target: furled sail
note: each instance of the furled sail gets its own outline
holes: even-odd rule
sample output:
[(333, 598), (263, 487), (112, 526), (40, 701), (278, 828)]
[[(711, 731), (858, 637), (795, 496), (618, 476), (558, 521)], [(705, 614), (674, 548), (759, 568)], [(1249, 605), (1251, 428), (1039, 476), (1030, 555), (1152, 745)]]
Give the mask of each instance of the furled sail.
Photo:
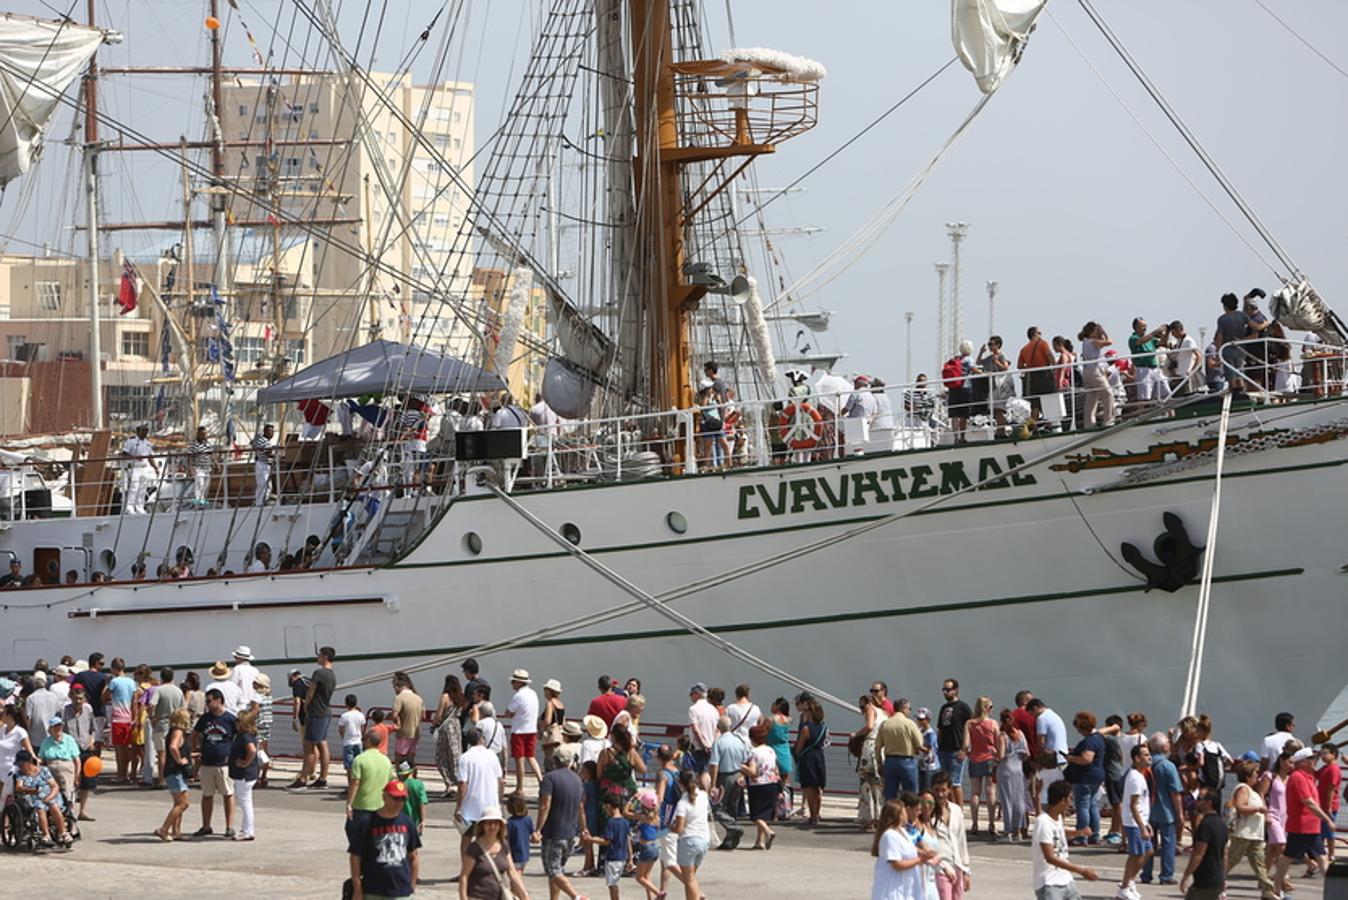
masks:
[(952, 25), (954, 46), (962, 63), (974, 76), (981, 91), (991, 93), (997, 89), (1019, 60), (1035, 22), (1048, 0), (952, 0)]
[(56, 22), (6, 14), (0, 17), (0, 187), (30, 170), (39, 153), (43, 132), (55, 113), (61, 96), (78, 76), (106, 36), (101, 30), (66, 22)]

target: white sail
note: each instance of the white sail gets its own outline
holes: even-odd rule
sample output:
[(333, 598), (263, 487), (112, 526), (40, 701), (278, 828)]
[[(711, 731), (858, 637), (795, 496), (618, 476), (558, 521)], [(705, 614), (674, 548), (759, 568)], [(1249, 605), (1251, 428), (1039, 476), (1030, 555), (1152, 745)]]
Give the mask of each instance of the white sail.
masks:
[(70, 23), (54, 22), (13, 15), (4, 15), (0, 20), (0, 187), (29, 170), (38, 156), (43, 132), (56, 111), (60, 97), (78, 76), (104, 39), (104, 33), (100, 30)]
[(995, 92), (1017, 62), (1037, 18), (1048, 0), (952, 0), (952, 26), (954, 46), (961, 61), (974, 76), (983, 93)]

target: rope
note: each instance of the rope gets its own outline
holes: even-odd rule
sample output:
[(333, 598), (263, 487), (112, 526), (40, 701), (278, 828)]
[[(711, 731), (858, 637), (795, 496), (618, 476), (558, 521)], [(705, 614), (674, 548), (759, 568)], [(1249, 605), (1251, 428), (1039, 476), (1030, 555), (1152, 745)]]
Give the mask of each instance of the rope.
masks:
[(1212, 211), (1251, 252), (1265, 266), (1277, 277), (1282, 278), (1282, 273), (1249, 240), (1183, 169), (1116, 91), (1050, 10), (1046, 8), (1045, 12), (1072, 48), (1089, 68), (1108, 92), (1157, 150)]
[(1117, 36), (1092, 5), (1091, 0), (1077, 0), (1081, 7), (1142, 86), (1241, 212), (1283, 265), (1295, 276), (1300, 270), (1197, 138), (1132, 56)]
[(491, 485), (493, 492), (514, 511), (577, 559), (625, 592), (630, 594), (651, 610), (671, 620), (714, 647), (771, 676), (849, 711), (859, 713), (859, 707), (821, 689), (811, 683), (773, 665), (738, 646), (716, 635), (690, 618), (676, 611), (569, 541), (496, 485)]
[(1279, 24), (1313, 53), (1342, 76), (1348, 79), (1348, 71), (1343, 68), (1312, 44), (1280, 17), (1261, 0), (1254, 0), (1254, 2)]
[(847, 271), (869, 247), (879, 240), (906, 207), (916, 193), (965, 136), (970, 126), (995, 94), (995, 91), (981, 96), (970, 112), (931, 159), (896, 196), (891, 199), (836, 250), (789, 287), (780, 292), (779, 298), (764, 310), (770, 309), (784, 301), (801, 299), (807, 295), (800, 292), (825, 273), (849, 257), (853, 258), (813, 288), (818, 291)]
[(1182, 704), (1181, 717), (1192, 715), (1196, 713), (1209, 613), (1217, 534), (1219, 521), (1222, 481), (1233, 393), (1228, 390), (1224, 395), (1218, 439), (1215, 480), (1205, 549), (1196, 616), (1184, 696)]
[(731, 227), (721, 234), (717, 236), (717, 240), (729, 234), (734, 229), (758, 215), (768, 206), (785, 195), (868, 133), (920, 92), (957, 61), (958, 57), (953, 57), (934, 72), (838, 147), (812, 166), (786, 186), (773, 194), (766, 200), (754, 206), (752, 210), (736, 220)]

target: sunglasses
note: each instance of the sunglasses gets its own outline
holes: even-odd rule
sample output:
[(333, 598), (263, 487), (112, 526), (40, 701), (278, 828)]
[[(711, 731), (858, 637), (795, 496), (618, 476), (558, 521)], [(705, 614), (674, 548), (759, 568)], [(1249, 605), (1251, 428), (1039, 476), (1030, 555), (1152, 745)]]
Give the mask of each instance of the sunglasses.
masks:
[(920, 800), (920, 805), (924, 807), (934, 807), (936, 801), (928, 800)]

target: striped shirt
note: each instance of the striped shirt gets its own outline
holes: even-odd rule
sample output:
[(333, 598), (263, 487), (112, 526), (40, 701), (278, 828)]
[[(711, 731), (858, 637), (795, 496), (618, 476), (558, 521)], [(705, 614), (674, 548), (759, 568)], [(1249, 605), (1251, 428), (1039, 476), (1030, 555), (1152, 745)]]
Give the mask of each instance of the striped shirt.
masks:
[(249, 444), (254, 453), (254, 458), (256, 462), (262, 462), (270, 464), (274, 458), (275, 446), (275, 440), (267, 437), (261, 434), (257, 434)]
[(258, 735), (260, 740), (269, 740), (271, 733), (274, 715), (273, 710), (273, 696), (260, 694), (255, 696), (259, 705), (257, 723)]
[(191, 466), (194, 470), (203, 471), (208, 471), (212, 468), (214, 448), (213, 444), (208, 440), (194, 440), (188, 446), (187, 451), (190, 458)]

